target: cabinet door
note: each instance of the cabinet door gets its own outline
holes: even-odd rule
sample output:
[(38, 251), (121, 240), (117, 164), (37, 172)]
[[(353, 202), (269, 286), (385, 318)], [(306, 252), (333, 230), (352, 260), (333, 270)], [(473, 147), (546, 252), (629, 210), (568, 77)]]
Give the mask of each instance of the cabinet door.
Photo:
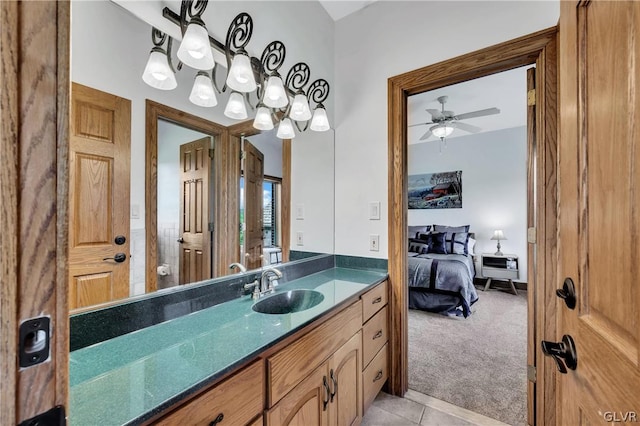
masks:
[(324, 363), (313, 372), (285, 396), (271, 409), (266, 414), (266, 426), (327, 426), (329, 422), (330, 385), (329, 383), (328, 364)]
[(357, 425), (361, 423), (362, 417), (362, 333), (358, 332), (351, 339), (335, 352), (331, 359), (329, 367), (330, 369), (329, 377), (331, 381), (330, 416), (332, 425)]

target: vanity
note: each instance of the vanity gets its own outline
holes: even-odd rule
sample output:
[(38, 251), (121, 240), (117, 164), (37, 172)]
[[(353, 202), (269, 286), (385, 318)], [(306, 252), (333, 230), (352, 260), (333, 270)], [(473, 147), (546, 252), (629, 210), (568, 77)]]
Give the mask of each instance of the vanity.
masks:
[(69, 424), (74, 425), (100, 424), (105, 425), (139, 424), (274, 425), (289, 424), (301, 421), (305, 424), (359, 424), (365, 411), (385, 383), (388, 372), (388, 294), (387, 275), (384, 271), (333, 267), (280, 284), (275, 295), (292, 290), (314, 291), (322, 295), (321, 301), (308, 309), (285, 314), (267, 314), (254, 311), (255, 300), (247, 295), (72, 351), (70, 355), (70, 397)]

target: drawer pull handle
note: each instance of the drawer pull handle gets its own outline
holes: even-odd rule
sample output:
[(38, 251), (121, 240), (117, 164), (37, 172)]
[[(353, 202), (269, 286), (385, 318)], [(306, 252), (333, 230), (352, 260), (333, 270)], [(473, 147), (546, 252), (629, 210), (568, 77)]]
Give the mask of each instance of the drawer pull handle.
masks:
[(332, 368), (330, 371), (330, 377), (333, 383), (333, 391), (331, 392), (330, 401), (333, 402), (334, 398), (337, 393), (338, 389), (338, 385), (337, 380), (334, 374), (334, 370)]
[(325, 391), (326, 399), (323, 399), (323, 411), (326, 411), (328, 403), (329, 403), (330, 399), (330, 394), (331, 394), (327, 380), (326, 376), (323, 376), (323, 384)]
[(373, 382), (375, 382), (379, 380), (383, 377), (383, 372), (384, 371), (380, 370), (379, 371), (373, 380)]
[(377, 297), (377, 298), (372, 300), (372, 304), (376, 304), (381, 302), (382, 301), (382, 297)]
[(224, 414), (222, 413), (220, 413), (214, 420), (209, 423), (209, 426), (215, 426), (222, 422), (222, 421), (224, 418)]
[(382, 330), (378, 330), (374, 336), (373, 335), (373, 340), (377, 339), (381, 337), (382, 337), (383, 333)]

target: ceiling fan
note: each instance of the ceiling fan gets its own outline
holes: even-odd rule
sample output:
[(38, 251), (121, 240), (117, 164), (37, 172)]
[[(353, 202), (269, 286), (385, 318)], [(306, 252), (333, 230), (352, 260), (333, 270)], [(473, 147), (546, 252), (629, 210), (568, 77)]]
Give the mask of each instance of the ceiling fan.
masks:
[(475, 126), (459, 121), (465, 119), (481, 117), (500, 113), (499, 109), (495, 107), (461, 114), (456, 114), (452, 111), (444, 110), (445, 104), (448, 100), (448, 96), (441, 96), (436, 99), (441, 105), (441, 110), (433, 109), (425, 109), (432, 117), (431, 121), (424, 123), (420, 123), (408, 126), (410, 127), (433, 124), (425, 134), (419, 140), (426, 140), (432, 135), (442, 139), (450, 135), (454, 129), (459, 129), (471, 133), (477, 133), (482, 130), (480, 127)]

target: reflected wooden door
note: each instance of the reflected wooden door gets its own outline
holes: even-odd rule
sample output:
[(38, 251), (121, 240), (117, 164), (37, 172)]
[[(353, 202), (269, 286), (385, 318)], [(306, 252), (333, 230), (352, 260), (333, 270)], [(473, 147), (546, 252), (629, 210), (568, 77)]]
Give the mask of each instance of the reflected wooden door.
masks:
[(69, 244), (69, 308), (74, 309), (129, 297), (129, 256), (130, 162), (131, 101), (81, 85), (73, 83), (70, 127)]
[(263, 191), (264, 169), (264, 155), (258, 149), (245, 139), (244, 144), (245, 207), (244, 217), (246, 226), (245, 231), (245, 266), (249, 269), (254, 269), (262, 266), (263, 244)]
[(560, 41), (560, 145), (559, 180), (560, 184), (559, 225), (559, 288), (567, 276), (575, 282), (577, 297), (576, 309), (571, 309), (558, 299), (560, 316), (557, 339), (569, 334), (574, 339), (577, 355), (577, 368), (558, 375), (560, 401), (557, 406), (558, 425), (628, 423), (640, 422), (640, 285), (640, 224), (638, 220), (640, 175), (640, 2), (591, 1), (582, 3), (561, 2)]
[(181, 145), (180, 150), (180, 237), (178, 241), (179, 245), (179, 284), (183, 284), (200, 281), (211, 278), (211, 242), (209, 226), (209, 205), (210, 159), (210, 138), (206, 137), (201, 139)]

